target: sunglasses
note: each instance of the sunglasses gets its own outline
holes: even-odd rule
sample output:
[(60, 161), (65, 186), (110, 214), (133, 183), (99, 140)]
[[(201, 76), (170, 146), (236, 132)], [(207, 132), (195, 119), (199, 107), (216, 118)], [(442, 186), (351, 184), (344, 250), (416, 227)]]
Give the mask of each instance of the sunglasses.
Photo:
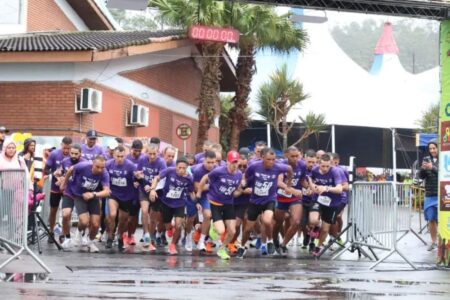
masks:
[(243, 169), (247, 168), (247, 165), (238, 165), (238, 168)]

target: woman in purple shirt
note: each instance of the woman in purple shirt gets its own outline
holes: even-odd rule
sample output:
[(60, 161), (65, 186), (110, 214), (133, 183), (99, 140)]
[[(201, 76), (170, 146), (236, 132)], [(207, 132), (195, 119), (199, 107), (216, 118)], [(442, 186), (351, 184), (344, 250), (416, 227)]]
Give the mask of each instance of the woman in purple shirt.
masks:
[(184, 157), (177, 160), (176, 167), (167, 168), (154, 178), (150, 190), (150, 201), (154, 202), (157, 198), (156, 187), (161, 179), (165, 179), (165, 183), (162, 192), (161, 201), (163, 220), (165, 225), (166, 231), (172, 230), (172, 219), (175, 218), (175, 228), (172, 240), (168, 248), (169, 254), (174, 255), (178, 254), (176, 247), (181, 234), (181, 227), (184, 221), (185, 209), (185, 204), (188, 197), (195, 199), (193, 179), (191, 175), (187, 173), (188, 163)]

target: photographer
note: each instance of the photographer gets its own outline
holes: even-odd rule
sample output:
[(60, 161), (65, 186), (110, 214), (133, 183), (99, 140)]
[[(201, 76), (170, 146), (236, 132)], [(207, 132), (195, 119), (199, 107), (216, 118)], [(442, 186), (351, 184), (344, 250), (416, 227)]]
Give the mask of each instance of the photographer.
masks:
[(432, 244), (428, 247), (428, 251), (432, 251), (433, 249), (437, 248), (437, 239), (438, 201), (438, 152), (437, 143), (433, 141), (428, 143), (427, 148), (429, 156), (425, 156), (422, 162), (420, 170), (419, 177), (425, 181), (425, 190), (424, 213), (425, 219), (428, 223), (428, 227), (432, 240)]

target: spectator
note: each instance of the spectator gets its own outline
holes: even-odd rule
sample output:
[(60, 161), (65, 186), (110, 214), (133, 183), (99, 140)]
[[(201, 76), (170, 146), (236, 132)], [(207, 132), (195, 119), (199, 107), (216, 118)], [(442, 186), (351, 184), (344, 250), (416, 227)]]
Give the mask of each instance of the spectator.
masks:
[(28, 169), (28, 171), (32, 172), (32, 170), (34, 159), (36, 147), (36, 142), (35, 140), (31, 138), (27, 138), (24, 142), (24, 147), (23, 151), (18, 155), (22, 157), (23, 157), (24, 160)]
[(428, 223), (428, 228), (431, 236), (432, 242), (427, 251), (430, 251), (437, 248), (437, 230), (438, 210), (437, 208), (438, 202), (438, 151), (437, 144), (434, 140), (428, 143), (427, 148), (429, 156), (425, 156), (423, 159), (421, 169), (420, 167), (419, 177), (425, 181), (425, 192), (424, 213), (425, 219)]
[(2, 149), (6, 135), (6, 134), (10, 132), (9, 131), (6, 127), (2, 126), (0, 126), (0, 151), (1, 153)]

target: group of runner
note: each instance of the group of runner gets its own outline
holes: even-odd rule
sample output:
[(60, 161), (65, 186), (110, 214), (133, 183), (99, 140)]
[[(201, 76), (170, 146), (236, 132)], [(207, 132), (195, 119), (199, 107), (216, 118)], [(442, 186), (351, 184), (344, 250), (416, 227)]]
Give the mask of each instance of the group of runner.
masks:
[[(347, 201), (348, 173), (339, 163), (338, 154), (309, 150), (303, 153), (297, 147), (289, 147), (284, 154), (284, 158), (277, 158), (275, 151), (261, 142), (257, 143), (252, 153), (246, 147), (238, 151), (229, 151), (223, 161), (221, 145), (205, 141), (202, 153), (176, 158), (176, 149), (170, 146), (160, 151), (159, 138), (151, 138), (147, 147), (138, 139), (133, 141), (129, 150), (119, 140), (115, 145), (110, 145), (106, 153), (97, 143), (97, 131), (88, 130), (85, 145), (72, 144), (70, 138), (63, 138), (61, 148), (52, 151), (46, 163), (45, 174), (52, 174), (49, 225), (52, 230), (55, 226), (56, 215), (61, 202), (63, 221), (62, 232), (59, 239), (64, 249), (79, 246), (86, 247), (89, 252), (100, 252), (96, 242), (100, 227), (106, 231), (105, 248), (112, 249), (116, 239), (119, 252), (139, 243), (146, 251), (156, 251), (157, 247), (167, 246), (168, 254), (177, 255), (180, 243), (189, 252), (195, 248), (203, 252), (213, 252), (215, 247), (217, 255), (223, 259), (230, 259), (230, 254), (244, 259), (249, 245), (255, 245), (265, 255), (288, 255), (287, 245), (296, 234), (303, 234), (303, 243), (315, 257), (319, 255), (328, 236), (337, 237), (342, 228), (342, 215)], [(79, 218), (75, 237), (71, 236), (71, 217), (74, 206)], [(142, 222), (143, 236), (138, 243), (135, 237), (139, 216)]]

